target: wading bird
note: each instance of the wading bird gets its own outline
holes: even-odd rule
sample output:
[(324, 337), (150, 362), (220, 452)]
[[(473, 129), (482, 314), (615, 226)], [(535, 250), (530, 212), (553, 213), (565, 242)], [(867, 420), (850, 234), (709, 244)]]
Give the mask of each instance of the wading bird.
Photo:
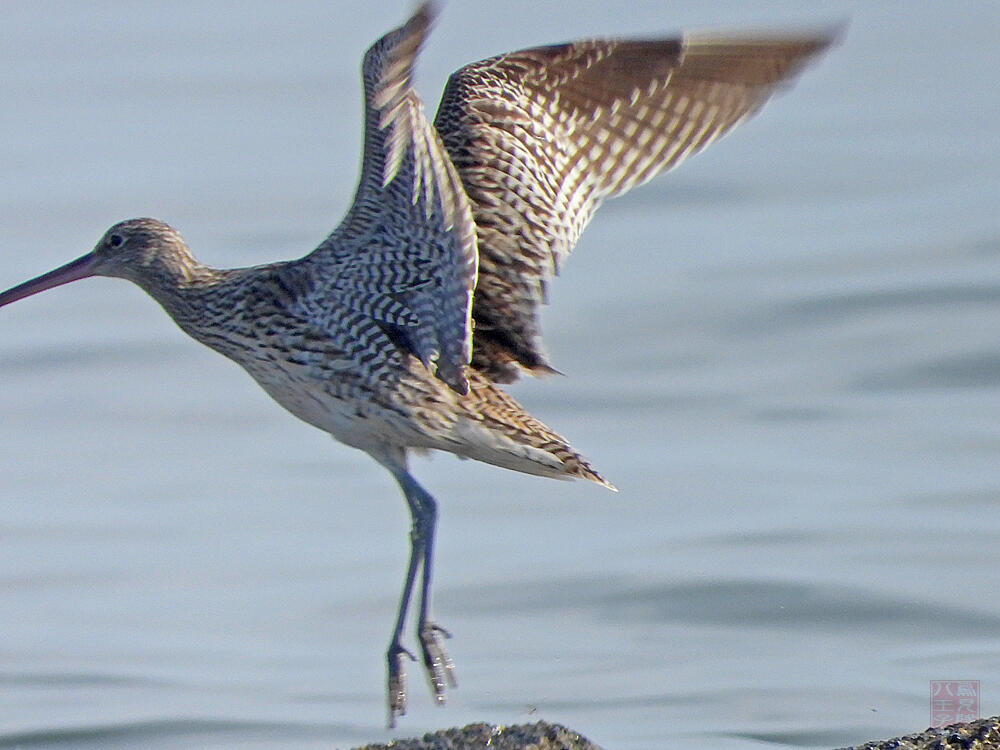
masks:
[(447, 685), (455, 686), (453, 665), (442, 645), (447, 632), (433, 621), (429, 610), (436, 502), (408, 471), (407, 454), (434, 449), (544, 477), (586, 479), (614, 489), (566, 440), (529, 414), (499, 387), (523, 374), (554, 372), (541, 345), (539, 315), (546, 288), (601, 203), (675, 166), (757, 112), (771, 95), (831, 42), (831, 34), (740, 36), (702, 34), (651, 40), (594, 39), (503, 54), (459, 69), (448, 81), (435, 121), (430, 124), (411, 82), (412, 68), (432, 20), (432, 6), (425, 2), (405, 24), (378, 40), (363, 57), (365, 155), (356, 197), (344, 220), (313, 252), (297, 260), (229, 270), (214, 269), (197, 262), (176, 230), (155, 219), (129, 219), (110, 228), (88, 255), (0, 294), (0, 306), (89, 275), (127, 278), (149, 293), (187, 334), (240, 364), (276, 401), (298, 418), (367, 453), (394, 475), (412, 514), (409, 563), (387, 654), (389, 724), (405, 711), (407, 698), (403, 630), (416, 579), (420, 575), (417, 638), (434, 695), (442, 703)]

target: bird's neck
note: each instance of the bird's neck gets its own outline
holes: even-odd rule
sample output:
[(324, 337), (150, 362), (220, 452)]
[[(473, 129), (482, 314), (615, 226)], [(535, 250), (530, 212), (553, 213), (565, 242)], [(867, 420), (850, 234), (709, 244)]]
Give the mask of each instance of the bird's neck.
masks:
[(129, 278), (156, 300), (181, 327), (187, 330), (192, 321), (197, 320), (206, 296), (212, 296), (214, 290), (224, 283), (230, 273), (204, 265), (190, 255), (158, 257), (135, 278)]

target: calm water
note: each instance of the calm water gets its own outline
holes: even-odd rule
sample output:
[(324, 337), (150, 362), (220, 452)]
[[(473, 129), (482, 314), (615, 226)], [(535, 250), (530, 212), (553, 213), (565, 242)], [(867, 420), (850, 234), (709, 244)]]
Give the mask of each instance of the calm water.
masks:
[[(405, 561), (407, 513), (388, 475), (368, 459), (285, 415), (234, 366), (187, 340), (140, 291), (116, 280), (89, 280), (4, 309), (0, 315), (0, 597), (0, 748), (317, 748), (377, 741), (473, 721), (562, 721), (611, 749), (841, 745), (926, 727), (929, 679), (981, 679), (984, 714), (1000, 713), (1000, 344), (1000, 91), (995, 82), (1000, 10), (991, 2), (649, 2), (616, 3), (463, 0), (446, 7), (421, 65), (419, 85), (433, 103), (449, 70), (500, 50), (600, 33), (651, 33), (689, 26), (822, 24), (851, 18), (847, 41), (758, 119), (674, 174), (604, 208), (555, 287), (545, 329), (555, 364), (570, 375), (513, 388), (534, 412), (571, 438), (623, 492), (533, 478), (439, 456), (415, 470), (442, 502), (435, 609), (449, 629), (461, 687), (438, 710), (414, 669), (410, 712), (395, 735), (384, 730), (383, 656)], [(372, 10), (367, 2), (81, 3), (7, 0), (0, 8), (0, 288), (11, 285), (84, 253), (114, 220), (148, 214), (172, 222), (206, 262), (229, 267), (302, 254), (338, 221), (354, 192), (360, 139), (358, 61), (367, 44), (406, 15), (407, 2)]]

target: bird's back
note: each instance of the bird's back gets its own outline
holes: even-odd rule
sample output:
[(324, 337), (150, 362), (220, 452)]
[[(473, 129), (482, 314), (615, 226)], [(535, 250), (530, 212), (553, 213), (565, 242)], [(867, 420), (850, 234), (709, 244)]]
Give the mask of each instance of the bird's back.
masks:
[(494, 383), (514, 380), (520, 371), (552, 371), (540, 342), (539, 309), (545, 290), (600, 203), (676, 165), (758, 111), (777, 88), (833, 40), (830, 34), (762, 38), (709, 36), (653, 40), (593, 40), (508, 53), (466, 66), (452, 75), (433, 126), (411, 84), (413, 64), (430, 27), (431, 7), (424, 3), (407, 23), (376, 42), (365, 56), (365, 157), (355, 201), (342, 224), (312, 253), (298, 261), (231, 273), (204, 306), (220, 312), (209, 327), (192, 320), (178, 321), (198, 339), (239, 362), (284, 407), (344, 442), (378, 455), (388, 449), (435, 448), (525, 472), (606, 481), (558, 435), (530, 415)]

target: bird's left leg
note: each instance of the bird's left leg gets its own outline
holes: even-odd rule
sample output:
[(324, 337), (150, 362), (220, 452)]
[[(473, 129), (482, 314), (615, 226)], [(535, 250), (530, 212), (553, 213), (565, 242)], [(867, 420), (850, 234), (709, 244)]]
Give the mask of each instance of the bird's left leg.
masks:
[(407, 699), (404, 657), (411, 655), (400, 643), (411, 593), (418, 568), (422, 569), (418, 629), (423, 660), (436, 698), (443, 703), (446, 684), (456, 687), (453, 663), (444, 650), (442, 640), (448, 633), (430, 619), (430, 592), (434, 534), (436, 519), (436, 503), (433, 497), (417, 483), (407, 470), (405, 451), (398, 449), (370, 453), (393, 474), (403, 492), (411, 514), (410, 553), (404, 587), (388, 652), (388, 679), (389, 725), (394, 727), (396, 717), (405, 713)]

